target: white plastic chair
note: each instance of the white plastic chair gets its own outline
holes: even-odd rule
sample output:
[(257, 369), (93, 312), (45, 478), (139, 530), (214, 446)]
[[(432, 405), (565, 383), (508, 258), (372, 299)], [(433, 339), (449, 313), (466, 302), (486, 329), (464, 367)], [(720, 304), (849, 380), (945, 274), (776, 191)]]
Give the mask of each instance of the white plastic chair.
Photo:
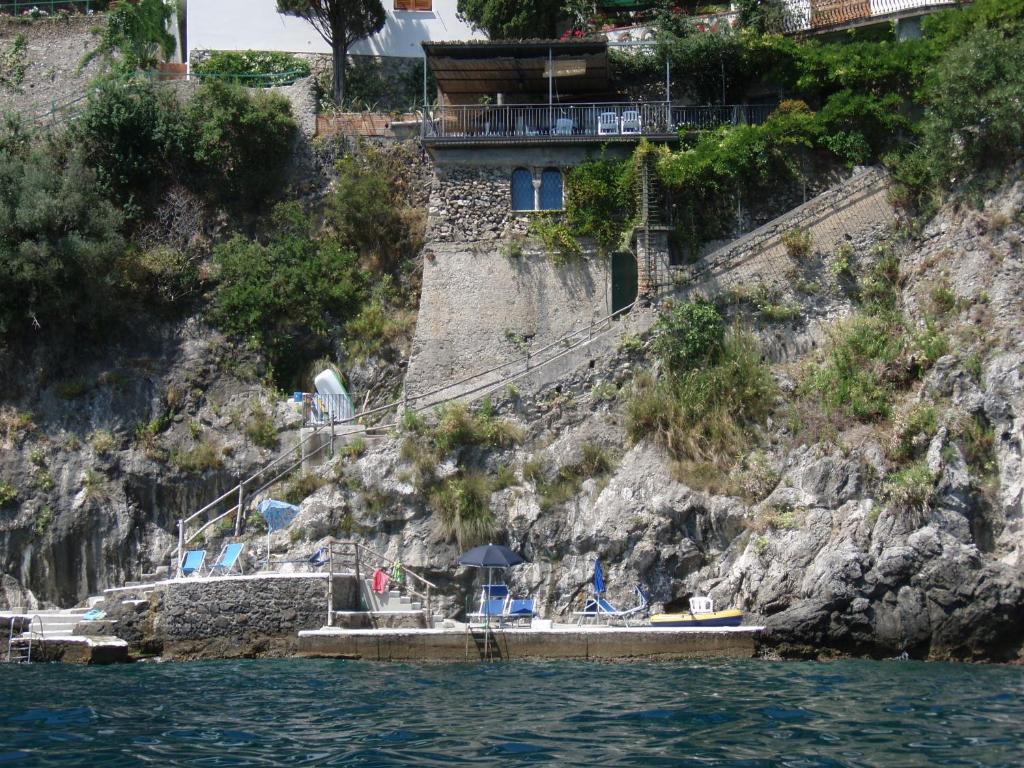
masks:
[(572, 135), (574, 128), (574, 121), (570, 118), (557, 118), (555, 126), (555, 135)]
[(690, 613), (694, 614), (714, 613), (713, 599), (709, 597), (694, 597), (689, 599)]
[(619, 134), (619, 122), (617, 113), (613, 112), (603, 112), (598, 115), (598, 134), (602, 135)]
[(624, 134), (640, 134), (642, 130), (641, 118), (638, 110), (624, 110), (622, 114), (621, 131)]

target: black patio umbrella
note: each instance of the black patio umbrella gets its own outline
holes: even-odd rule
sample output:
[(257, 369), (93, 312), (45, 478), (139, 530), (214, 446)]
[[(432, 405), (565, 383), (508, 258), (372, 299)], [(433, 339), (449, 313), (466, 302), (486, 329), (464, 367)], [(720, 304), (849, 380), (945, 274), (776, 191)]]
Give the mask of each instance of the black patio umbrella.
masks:
[(506, 547), (501, 545), (488, 544), (476, 547), (464, 553), (459, 560), (459, 564), (472, 567), (501, 568), (511, 567), (526, 562), (522, 556)]
[[(487, 584), (491, 583), (491, 571), (496, 568), (502, 569), (510, 567), (526, 562), (522, 556), (506, 547), (501, 545), (488, 544), (476, 547), (464, 553), (459, 559), (458, 564), (471, 567), (486, 568), (488, 572), (487, 577)], [(488, 593), (485, 603), (489, 623), (490, 596)]]

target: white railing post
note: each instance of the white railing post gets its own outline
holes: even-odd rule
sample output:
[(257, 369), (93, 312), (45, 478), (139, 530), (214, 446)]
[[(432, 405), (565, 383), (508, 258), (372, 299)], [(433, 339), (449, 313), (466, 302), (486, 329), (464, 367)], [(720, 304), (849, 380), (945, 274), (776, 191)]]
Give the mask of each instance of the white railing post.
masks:
[(241, 534), (242, 517), (244, 506), (244, 488), (245, 482), (244, 480), (239, 483), (238, 490), (238, 496), (236, 518), (234, 529), (236, 538)]
[(176, 577), (181, 568), (182, 558), (183, 560), (184, 536), (184, 521), (180, 519), (178, 521), (178, 548), (177, 546), (178, 555), (173, 574), (169, 574), (169, 578), (173, 578)]

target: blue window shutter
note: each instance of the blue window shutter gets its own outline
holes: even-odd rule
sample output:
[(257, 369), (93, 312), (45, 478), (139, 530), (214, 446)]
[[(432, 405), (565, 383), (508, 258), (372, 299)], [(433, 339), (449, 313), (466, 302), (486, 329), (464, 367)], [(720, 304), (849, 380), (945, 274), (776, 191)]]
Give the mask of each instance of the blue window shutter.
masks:
[(540, 200), (540, 208), (543, 210), (559, 210), (563, 209), (563, 184), (562, 175), (560, 171), (556, 169), (545, 169), (542, 173), (541, 179)]
[(533, 180), (531, 172), (526, 169), (521, 168), (513, 170), (512, 179), (512, 208), (517, 211), (534, 210), (534, 197)]

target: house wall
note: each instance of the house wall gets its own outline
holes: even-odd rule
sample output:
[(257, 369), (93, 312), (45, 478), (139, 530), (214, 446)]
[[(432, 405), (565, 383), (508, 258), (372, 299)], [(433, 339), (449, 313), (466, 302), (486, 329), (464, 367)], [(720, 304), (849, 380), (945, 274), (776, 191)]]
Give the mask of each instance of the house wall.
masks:
[(406, 383), (407, 392), (412, 398), (450, 382), (512, 362), (610, 313), (608, 258), (591, 243), (584, 243), (584, 259), (558, 267), (541, 243), (526, 237), (531, 214), (511, 210), (511, 174), (516, 167), (569, 169), (601, 151), (601, 147), (569, 146), (499, 147), (435, 150), (435, 169), (431, 188), (420, 307)]
[[(330, 53), (329, 47), (312, 26), (303, 20), (278, 14), (276, 10), (276, 0), (191, 0), (188, 7), (187, 22), (188, 47), (192, 50), (271, 50), (298, 53)], [(486, 39), (482, 32), (475, 31), (456, 16), (457, 0), (433, 0), (433, 11), (394, 11), (394, 0), (382, 0), (388, 16), (385, 27), (369, 39), (356, 43), (348, 53), (355, 55), (365, 55), (416, 58), (423, 58), (421, 43), (425, 41), (462, 41)]]

